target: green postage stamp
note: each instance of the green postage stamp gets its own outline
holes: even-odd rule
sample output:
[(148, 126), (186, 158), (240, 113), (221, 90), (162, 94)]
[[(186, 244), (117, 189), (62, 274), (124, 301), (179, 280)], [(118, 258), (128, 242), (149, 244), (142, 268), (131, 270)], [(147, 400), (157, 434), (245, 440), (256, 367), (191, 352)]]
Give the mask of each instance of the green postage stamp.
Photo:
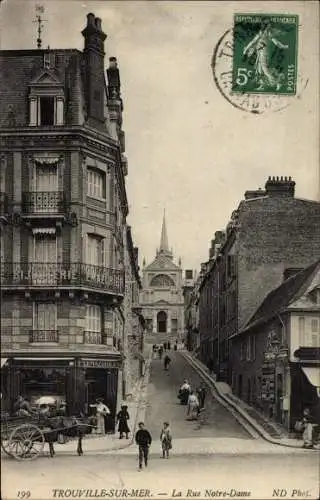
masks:
[(297, 75), (298, 24), (298, 16), (285, 14), (235, 14), (234, 18), (233, 39), (233, 70), (232, 91), (236, 93), (291, 95), (296, 95)]

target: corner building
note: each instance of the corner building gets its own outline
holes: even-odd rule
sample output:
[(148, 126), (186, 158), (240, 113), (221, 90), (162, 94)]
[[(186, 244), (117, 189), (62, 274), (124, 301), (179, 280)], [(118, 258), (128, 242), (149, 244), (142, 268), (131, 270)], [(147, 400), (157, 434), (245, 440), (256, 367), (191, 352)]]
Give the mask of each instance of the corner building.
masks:
[(88, 13), (86, 27), (82, 32), (85, 50), (9, 50), (0, 52), (2, 73), (0, 121), (1, 133), (1, 191), (6, 201), (8, 221), (1, 234), (1, 289), (2, 393), (5, 406), (9, 409), (19, 393), (31, 400), (42, 395), (57, 395), (67, 401), (69, 412), (88, 411), (88, 405), (101, 396), (114, 415), (118, 398), (123, 397), (118, 377), (122, 372), (122, 341), (124, 326), (123, 302), (124, 292), (124, 261), (123, 238), (128, 207), (125, 185), (127, 163), (124, 153), (124, 133), (121, 128), (123, 107), (120, 92), (120, 79), (116, 58), (111, 58), (105, 79), (104, 46), (106, 36), (102, 30), (100, 19)]

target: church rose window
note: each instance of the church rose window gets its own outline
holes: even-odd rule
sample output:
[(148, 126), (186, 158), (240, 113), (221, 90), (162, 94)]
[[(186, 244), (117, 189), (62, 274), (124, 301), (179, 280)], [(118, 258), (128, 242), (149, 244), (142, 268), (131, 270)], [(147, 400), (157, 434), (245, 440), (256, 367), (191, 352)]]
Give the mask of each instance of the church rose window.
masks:
[(161, 274), (156, 276), (151, 280), (150, 286), (155, 287), (170, 287), (175, 286), (174, 282), (170, 277), (166, 275)]

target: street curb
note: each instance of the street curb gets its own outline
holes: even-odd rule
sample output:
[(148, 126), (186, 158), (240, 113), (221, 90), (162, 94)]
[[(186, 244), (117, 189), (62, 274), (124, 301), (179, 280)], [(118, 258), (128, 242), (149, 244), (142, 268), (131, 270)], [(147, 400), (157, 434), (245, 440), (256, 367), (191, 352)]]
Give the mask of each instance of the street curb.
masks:
[[(179, 352), (185, 359), (205, 380), (211, 384), (211, 387), (216, 394), (215, 395), (216, 399), (220, 398), (224, 402), (223, 406), (227, 408), (237, 418), (236, 415), (239, 414), (242, 418), (237, 420), (242, 424), (249, 433), (255, 437), (252, 433), (251, 427), (259, 437), (263, 438), (264, 440), (273, 444), (290, 448), (300, 449), (304, 451), (319, 451), (317, 450), (305, 450), (300, 446), (293, 444), (284, 443), (272, 437), (253, 419), (241, 408), (238, 406), (221, 392), (218, 387), (215, 380), (211, 378), (201, 366), (197, 362), (191, 355), (185, 352)], [(244, 419), (248, 426), (245, 426), (241, 420)], [(230, 407), (236, 412), (234, 413), (230, 409)], [(218, 394), (218, 398), (216, 397)]]

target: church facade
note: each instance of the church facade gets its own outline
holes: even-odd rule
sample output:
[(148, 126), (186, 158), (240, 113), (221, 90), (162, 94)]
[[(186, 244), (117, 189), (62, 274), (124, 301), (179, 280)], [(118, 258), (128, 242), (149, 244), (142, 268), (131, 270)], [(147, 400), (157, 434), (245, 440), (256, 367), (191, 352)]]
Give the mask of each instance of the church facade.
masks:
[(173, 342), (177, 339), (182, 340), (184, 337), (184, 318), (183, 283), (181, 263), (180, 258), (178, 265), (173, 262), (173, 253), (169, 249), (165, 215), (164, 213), (161, 233), (160, 246), (156, 253), (155, 259), (147, 266), (144, 260), (142, 272), (143, 276), (142, 281), (142, 288), (140, 300), (143, 315), (146, 321), (146, 327), (149, 338), (153, 338), (155, 343), (161, 343), (167, 341)]

